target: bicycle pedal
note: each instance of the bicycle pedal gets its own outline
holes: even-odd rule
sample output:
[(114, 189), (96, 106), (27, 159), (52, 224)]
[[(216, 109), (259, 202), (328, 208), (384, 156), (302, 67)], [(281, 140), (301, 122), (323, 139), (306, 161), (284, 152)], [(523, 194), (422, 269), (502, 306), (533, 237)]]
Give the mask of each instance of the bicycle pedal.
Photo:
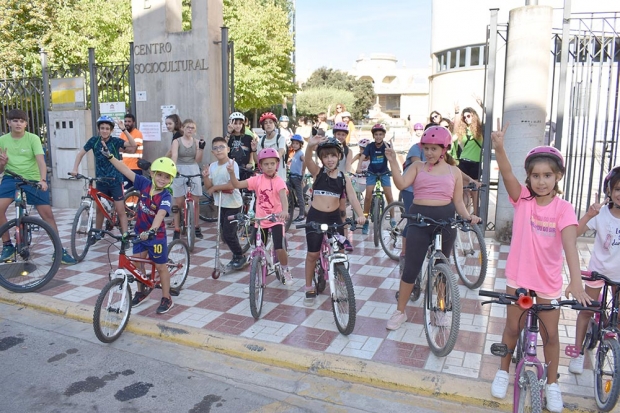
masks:
[(494, 343), (493, 345), (492, 343), (490, 350), (491, 350), (491, 354), (496, 355), (494, 356), (504, 357), (509, 354), (508, 353), (508, 349), (506, 344), (500, 343)]
[(581, 353), (581, 351), (574, 345), (567, 345), (565, 349), (565, 355), (570, 356), (568, 357), (574, 358), (578, 357)]

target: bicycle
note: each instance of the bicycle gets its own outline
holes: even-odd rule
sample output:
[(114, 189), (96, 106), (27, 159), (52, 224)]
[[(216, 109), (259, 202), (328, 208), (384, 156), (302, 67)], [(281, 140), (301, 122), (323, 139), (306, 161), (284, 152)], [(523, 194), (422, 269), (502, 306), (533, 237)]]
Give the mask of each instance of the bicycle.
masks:
[[(150, 259), (128, 256), (126, 252), (132, 239), (136, 239), (139, 235), (129, 234), (124, 238), (107, 230), (93, 229), (89, 232), (105, 234), (121, 242), (117, 269), (113, 271), (108, 249), (108, 255), (111, 270), (109, 274), (110, 281), (104, 287), (100, 293), (96, 302), (93, 315), (93, 326), (96, 337), (103, 343), (110, 343), (119, 338), (129, 321), (131, 310), (132, 292), (129, 284), (136, 281), (144, 285), (144, 292), (147, 296), (153, 289), (161, 287), (158, 274), (155, 268), (155, 264)], [(174, 240), (168, 246), (168, 269), (170, 273), (170, 293), (173, 297), (178, 295), (187, 278), (190, 266), (190, 257), (187, 245), (184, 240)], [(144, 265), (146, 274), (138, 267)], [(110, 247), (115, 244), (110, 243)], [(150, 267), (150, 272), (146, 270)]]
[(349, 271), (349, 262), (347, 254), (342, 252), (343, 246), (336, 237), (338, 228), (348, 226), (351, 231), (355, 231), (356, 225), (354, 220), (347, 218), (344, 223), (324, 224), (313, 222), (296, 225), (296, 229), (309, 228), (317, 232), (323, 233), (323, 238), (320, 250), (320, 257), (316, 264), (313, 280), (317, 295), (325, 290), (327, 282), (329, 282), (333, 316), (339, 332), (348, 336), (354, 329), (356, 317), (356, 305), (354, 288)]
[[(422, 290), (421, 286), (424, 285), (424, 328), (427, 342), (433, 354), (439, 357), (444, 357), (452, 351), (457, 340), (460, 327), (460, 295), (457, 284), (457, 279), (450, 267), (449, 261), (441, 251), (442, 243), (442, 228), (447, 227), (454, 228), (460, 221), (453, 218), (447, 221), (438, 221), (420, 214), (402, 214), (402, 218), (412, 220), (411, 224), (419, 227), (434, 226), (434, 240), (429, 246), (424, 262), (415, 284), (410, 300), (415, 302), (420, 297)], [(399, 295), (397, 291), (396, 297), (398, 301)]]
[(595, 397), (599, 410), (606, 412), (613, 410), (620, 394), (620, 344), (617, 340), (620, 336), (620, 329), (618, 328), (620, 304), (620, 282), (612, 281), (606, 276), (595, 271), (582, 271), (582, 279), (590, 281), (603, 280), (605, 283), (600, 298), (600, 307), (595, 310), (589, 322), (583, 346), (580, 352), (574, 345), (567, 346), (565, 352), (567, 356), (574, 357), (584, 354), (585, 350), (592, 350), (598, 345), (596, 353), (594, 369), (594, 387)]
[[(262, 242), (261, 233), (257, 228), (255, 232), (255, 247), (250, 256), (250, 279), (249, 290), (250, 308), (252, 316), (257, 320), (260, 318), (263, 303), (264, 291), (267, 284), (267, 276), (274, 274), (278, 280), (285, 285), (285, 279), (273, 245), (272, 236), (272, 228), (264, 229), (268, 234), (266, 243)], [(241, 226), (248, 222), (256, 222), (257, 224), (265, 220), (276, 222), (276, 217), (273, 213), (263, 218), (255, 217), (240, 213), (235, 218)], [(286, 251), (286, 238), (283, 233), (283, 247)]]
[(8, 233), (9, 239), (14, 241), (14, 251), (11, 257), (0, 263), (0, 285), (10, 291), (19, 293), (32, 292), (44, 286), (51, 281), (60, 266), (63, 252), (61, 241), (56, 231), (46, 222), (39, 218), (29, 215), (26, 194), (23, 187), (27, 185), (39, 189), (38, 182), (29, 180), (5, 168), (4, 173), (13, 177), (16, 181), (15, 198), (16, 218), (9, 220), (0, 227), (0, 236)]
[[(300, 206), (300, 200), (298, 200), (295, 192), (290, 184), (290, 180), (287, 180), (288, 198), (288, 207), (289, 217), (285, 224), (285, 230), (288, 231), (289, 230), (294, 218), (293, 217), (295, 208)], [(307, 213), (307, 208), (309, 203), (310, 197), (309, 191), (312, 186), (312, 182), (313, 182), (311, 174), (305, 174), (302, 178), (304, 199), (303, 200), (304, 209)], [(290, 171), (289, 174), (290, 177)]]
[[(81, 204), (77, 211), (72, 224), (71, 237), (71, 245), (72, 253), (77, 262), (81, 262), (85, 257), (89, 249), (98, 240), (93, 236), (88, 236), (89, 232), (95, 226), (96, 218), (96, 213), (101, 212), (104, 218), (103, 227), (110, 231), (115, 227), (120, 229), (120, 220), (118, 215), (114, 206), (114, 200), (109, 196), (98, 191), (94, 185), (95, 182), (108, 184), (113, 178), (104, 177), (100, 178), (89, 177), (81, 174), (76, 174), (72, 179), (84, 179), (84, 194), (82, 197)], [(129, 191), (124, 194), (125, 203), (125, 212), (128, 219), (128, 230), (131, 226), (129, 223), (133, 221), (136, 215), (136, 210), (140, 197), (139, 191), (133, 189)], [(94, 204), (97, 208), (92, 208)]]
[[(518, 304), (526, 316), (525, 326), (519, 335), (512, 360), (516, 364), (514, 385), (513, 408), (513, 413), (522, 412), (527, 408), (533, 413), (542, 412), (542, 394), (547, 378), (547, 365), (537, 358), (537, 340), (539, 332), (538, 321), (538, 312), (554, 310), (564, 306), (569, 306), (575, 310), (592, 309), (588, 307), (584, 307), (575, 300), (556, 301), (551, 304), (534, 304), (535, 293), (521, 288), (516, 291), (516, 296), (492, 291), (479, 290), (479, 296), (497, 298), (497, 300), (483, 301), (481, 305), (492, 303), (507, 305)], [(491, 353), (496, 356), (503, 357), (509, 354), (508, 345), (501, 343), (493, 343), (491, 347)], [(528, 367), (536, 369), (531, 371)]]
[[(407, 212), (405, 209), (403, 202), (396, 201), (389, 204), (384, 210), (380, 220), (380, 243), (386, 255), (393, 260), (398, 261), (402, 251), (402, 235), (407, 223), (407, 219), (403, 217)], [(393, 226), (391, 220), (393, 220), (395, 224)]]
[(189, 175), (178, 173), (178, 176), (185, 178), (185, 184), (184, 207), (180, 221), (181, 229), (180, 228), (181, 234), (186, 236), (188, 247), (190, 252), (193, 252), (196, 241), (196, 223), (194, 194), (192, 196), (193, 183), (192, 178), (202, 176), (201, 174)]
[(384, 190), (381, 184), (381, 176), (392, 176), (390, 171), (384, 173), (378, 174), (366, 171), (367, 176), (372, 176), (376, 177), (376, 181), (374, 191), (373, 190), (371, 205), (369, 213), (369, 219), (371, 219), (373, 227), (373, 239), (375, 247), (378, 247), (380, 242), (381, 220), (385, 206)]

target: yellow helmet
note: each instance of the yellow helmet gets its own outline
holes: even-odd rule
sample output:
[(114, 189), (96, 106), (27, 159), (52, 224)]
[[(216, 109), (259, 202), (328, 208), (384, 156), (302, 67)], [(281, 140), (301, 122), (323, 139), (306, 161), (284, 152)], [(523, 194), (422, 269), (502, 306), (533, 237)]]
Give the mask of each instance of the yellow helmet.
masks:
[(174, 162), (170, 158), (166, 157), (162, 157), (153, 161), (150, 168), (152, 172), (161, 172), (169, 174), (173, 180), (177, 175), (177, 168)]

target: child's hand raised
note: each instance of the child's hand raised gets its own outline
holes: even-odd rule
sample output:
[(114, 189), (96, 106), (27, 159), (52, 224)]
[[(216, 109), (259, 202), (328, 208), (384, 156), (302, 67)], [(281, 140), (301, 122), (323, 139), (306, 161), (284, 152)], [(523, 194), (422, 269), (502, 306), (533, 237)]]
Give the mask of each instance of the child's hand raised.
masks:
[(598, 215), (601, 209), (605, 203), (607, 199), (607, 197), (605, 197), (602, 203), (598, 203), (599, 197), (599, 193), (597, 192), (596, 191), (595, 196), (596, 202), (590, 205), (589, 210), (588, 208), (587, 215), (591, 218), (592, 218)]
[(202, 170), (201, 174), (202, 173), (203, 178), (208, 178), (210, 174), (209, 167), (209, 165), (205, 165), (207, 166)]
[(390, 146), (386, 146), (388, 145), (386, 143), (385, 155), (389, 161), (393, 161), (396, 160), (396, 153), (394, 149)]
[(257, 142), (254, 138), (251, 142), (251, 150), (254, 152), (256, 152), (257, 148)]
[(498, 117), (497, 122), (497, 130), (492, 132), (491, 134), (491, 138), (493, 145), (494, 149), (499, 149), (503, 148), (504, 144), (504, 137), (510, 123), (508, 121), (502, 129), (500, 122), (500, 120)]
[(7, 151), (6, 151), (1, 148), (0, 149), (0, 166), (6, 166), (6, 165), (8, 162), (8, 155)]
[(323, 142), (327, 141), (328, 138), (326, 136), (317, 134), (309, 139), (308, 144), (310, 146), (316, 146)]
[(109, 160), (113, 158), (114, 157), (110, 152), (105, 142), (101, 141), (102, 145), (101, 152), (104, 157)]
[(227, 163), (226, 168), (229, 173), (229, 174), (233, 175), (234, 173), (234, 165), (233, 160), (229, 160)]

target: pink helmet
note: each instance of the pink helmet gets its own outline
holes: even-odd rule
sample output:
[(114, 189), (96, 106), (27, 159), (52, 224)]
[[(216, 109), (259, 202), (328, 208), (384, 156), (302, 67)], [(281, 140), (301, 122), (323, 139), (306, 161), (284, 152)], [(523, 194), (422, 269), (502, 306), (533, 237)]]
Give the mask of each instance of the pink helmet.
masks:
[(420, 123), (416, 123), (413, 128), (415, 130), (424, 130), (424, 125), (423, 125)]
[(277, 163), (276, 170), (277, 172), (280, 162), (280, 158), (279, 154), (275, 149), (271, 148), (266, 148), (261, 150), (258, 154), (257, 158), (259, 167), (262, 161), (262, 160), (270, 158), (275, 158), (279, 161)]
[(271, 112), (267, 112), (263, 114), (262, 114), (259, 120), (259, 124), (261, 124), (261, 126), (266, 119), (270, 119), (274, 121), (274, 123), (277, 123), (277, 119), (275, 115)]
[(371, 129), (371, 133), (373, 134), (377, 131), (382, 131), (385, 133), (386, 133), (386, 129), (385, 126), (379, 123), (377, 124), (375, 124)]
[(532, 160), (537, 158), (544, 157), (551, 158), (555, 160), (563, 174), (565, 171), (564, 164), (564, 160), (562, 154), (555, 148), (551, 146), (538, 146), (529, 151), (525, 159), (524, 165), (526, 170), (527, 170)]
[(441, 126), (432, 126), (427, 129), (424, 133), (421, 138), (420, 143), (425, 144), (434, 144), (439, 145), (446, 149), (450, 148), (452, 141), (452, 136), (450, 132), (445, 128)]
[(347, 133), (347, 134), (349, 133), (349, 129), (347, 124), (343, 122), (338, 122), (334, 125), (333, 129), (333, 133), (337, 133), (335, 132), (340, 131)]
[(362, 139), (358, 141), (358, 146), (364, 148), (371, 142), (369, 139), (365, 138)]

